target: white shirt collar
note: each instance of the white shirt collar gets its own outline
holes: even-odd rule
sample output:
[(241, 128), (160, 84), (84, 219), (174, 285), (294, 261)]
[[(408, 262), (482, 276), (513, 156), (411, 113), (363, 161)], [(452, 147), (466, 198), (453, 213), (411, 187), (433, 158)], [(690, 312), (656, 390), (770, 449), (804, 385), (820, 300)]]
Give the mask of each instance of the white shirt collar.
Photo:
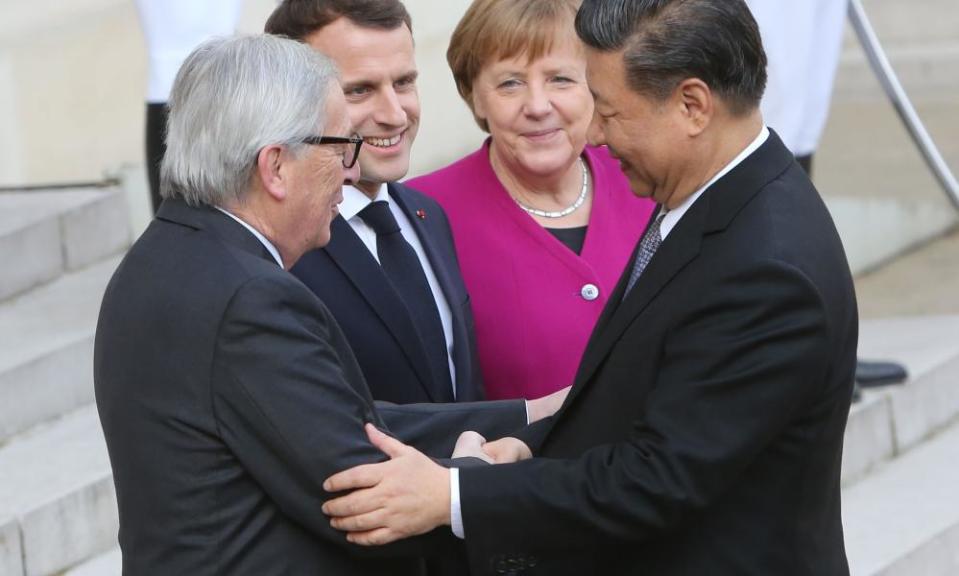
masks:
[(262, 234), (257, 230), (246, 222), (230, 212), (217, 205), (215, 208), (230, 217), (250, 231), (264, 246), (272, 256), (280, 267), (284, 268), (283, 262), (279, 253), (275, 246)]
[(741, 163), (761, 146), (768, 139), (770, 132), (764, 124), (758, 136), (730, 162), (725, 166), (704, 185), (693, 194), (686, 198), (682, 204), (667, 212), (662, 221), (660, 227), (661, 238), (665, 239), (670, 232), (676, 225), (685, 213), (706, 190)]
[(349, 221), (354, 217), (363, 209), (373, 201), (385, 201), (392, 204), (392, 200), (389, 195), (386, 183), (382, 183), (375, 198), (371, 199), (363, 192), (354, 186), (350, 185), (343, 186), (343, 196), (344, 198), (339, 207), (339, 213), (345, 220)]

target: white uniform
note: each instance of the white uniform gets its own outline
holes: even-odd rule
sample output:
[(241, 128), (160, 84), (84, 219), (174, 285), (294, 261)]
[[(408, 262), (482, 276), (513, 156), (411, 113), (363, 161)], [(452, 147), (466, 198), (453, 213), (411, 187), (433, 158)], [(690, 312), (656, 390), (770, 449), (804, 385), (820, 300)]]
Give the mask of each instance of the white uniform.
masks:
[(761, 106), (765, 123), (776, 131), (790, 150), (797, 156), (811, 155), (816, 149), (827, 119), (835, 75), (841, 50), (843, 27), (847, 12), (847, 0), (746, 0), (758, 23), (769, 62), (767, 89)]
[(244, 0), (135, 0), (146, 40), (149, 60), (149, 76), (147, 101), (153, 103), (166, 102), (177, 72), (185, 59), (197, 45), (212, 37), (230, 35), (234, 33)]

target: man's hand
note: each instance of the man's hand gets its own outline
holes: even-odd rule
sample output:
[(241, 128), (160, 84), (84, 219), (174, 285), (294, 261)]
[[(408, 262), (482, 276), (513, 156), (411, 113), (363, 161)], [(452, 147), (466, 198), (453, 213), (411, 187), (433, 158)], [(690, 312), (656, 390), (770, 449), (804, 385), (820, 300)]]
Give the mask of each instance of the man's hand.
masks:
[(551, 416), (561, 407), (572, 386), (568, 386), (564, 388), (546, 396), (533, 400), (527, 401), (527, 406), (529, 419), (529, 423), (531, 424), (546, 417)]
[(482, 449), (495, 464), (501, 464), (517, 462), (523, 460), (528, 459), (532, 457), (531, 451), (527, 445), (519, 439), (512, 437), (505, 437), (498, 440), (483, 444)]
[(486, 444), (485, 437), (474, 431), (466, 431), (459, 436), (455, 445), (452, 455), (452, 459), (468, 457), (478, 458), (490, 464), (494, 464), (494, 460), (490, 455), (485, 452), (484, 444)]
[(366, 424), (366, 430), (371, 443), (389, 456), (390, 460), (385, 462), (358, 466), (331, 476), (324, 483), (323, 488), (328, 492), (353, 491), (349, 494), (327, 501), (321, 510), (331, 518), (331, 526), (347, 533), (348, 541), (361, 545), (381, 545), (427, 532), (438, 526), (450, 524), (450, 486), (449, 471), (415, 449), (379, 431), (371, 424)]

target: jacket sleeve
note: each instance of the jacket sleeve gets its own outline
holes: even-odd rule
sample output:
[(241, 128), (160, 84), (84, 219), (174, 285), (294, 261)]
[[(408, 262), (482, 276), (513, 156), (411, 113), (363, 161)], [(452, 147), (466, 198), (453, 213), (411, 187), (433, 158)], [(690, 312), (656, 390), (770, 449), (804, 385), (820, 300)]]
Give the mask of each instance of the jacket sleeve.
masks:
[(259, 483), (281, 511), (320, 538), (340, 544), (357, 555), (423, 555), (449, 544), (449, 529), (440, 528), (426, 535), (378, 550), (349, 545), (344, 534), (331, 528), (320, 507), (331, 495), (322, 490), (322, 482), (332, 474), (357, 465), (385, 460), (385, 455), (369, 443), (363, 427), (369, 421), (384, 429), (346, 340), (327, 309), (293, 278), (255, 278), (240, 288), (231, 301), (221, 321), (214, 356), (212, 397), (219, 433), (245, 470)]
[(499, 401), (469, 402), (442, 404), (410, 404), (400, 405), (379, 401), (375, 403), (378, 412), (390, 430), (397, 438), (434, 458), (449, 458), (459, 434), (466, 430), (476, 431), (489, 440), (501, 438), (526, 425), (527, 420), (525, 402), (521, 400), (503, 400)]

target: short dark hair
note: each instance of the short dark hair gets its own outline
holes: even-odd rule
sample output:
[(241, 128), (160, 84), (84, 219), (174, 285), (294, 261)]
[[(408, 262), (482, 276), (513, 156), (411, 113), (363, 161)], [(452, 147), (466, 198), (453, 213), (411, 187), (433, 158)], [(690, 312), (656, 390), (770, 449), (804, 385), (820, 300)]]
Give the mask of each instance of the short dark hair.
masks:
[(344, 17), (361, 27), (385, 30), (393, 30), (405, 24), (412, 33), (411, 18), (406, 8), (400, 0), (283, 0), (267, 20), (264, 31), (270, 34), (280, 35), (304, 42), (306, 37), (339, 19)]
[(758, 26), (744, 0), (584, 0), (577, 14), (575, 25), (577, 33), (583, 42), (591, 48), (606, 52), (624, 50), (624, 63), (631, 89), (660, 100), (666, 99), (683, 79), (694, 77), (700, 79), (722, 98), (733, 114), (743, 115), (758, 107), (765, 88), (767, 59), (764, 51)]

